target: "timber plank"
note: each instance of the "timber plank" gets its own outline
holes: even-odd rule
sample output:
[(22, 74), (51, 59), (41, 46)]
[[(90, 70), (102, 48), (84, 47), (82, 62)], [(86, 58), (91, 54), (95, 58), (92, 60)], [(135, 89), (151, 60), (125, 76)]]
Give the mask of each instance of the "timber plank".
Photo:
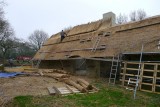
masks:
[(48, 90), (50, 95), (55, 95), (56, 93), (55, 89), (52, 87), (47, 87)]

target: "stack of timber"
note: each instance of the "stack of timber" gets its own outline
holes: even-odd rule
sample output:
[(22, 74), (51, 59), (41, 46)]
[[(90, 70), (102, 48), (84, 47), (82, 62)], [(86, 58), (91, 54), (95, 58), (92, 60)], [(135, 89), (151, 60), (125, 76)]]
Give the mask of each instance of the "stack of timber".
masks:
[(73, 81), (72, 79), (67, 79), (69, 80), (65, 81), (65, 83), (73, 86), (80, 90), (80, 91), (84, 93), (84, 92), (88, 92), (86, 93), (91, 92), (96, 92), (100, 89), (98, 89), (85, 80), (83, 79), (79, 79), (81, 78), (78, 79)]
[(39, 69), (38, 73), (42, 76), (46, 77), (50, 77), (55, 79), (59, 81), (62, 81), (69, 78), (71, 76), (69, 75), (68, 75), (66, 71), (62, 70), (52, 69)]
[(39, 71), (41, 71), (45, 73), (56, 73), (69, 74), (67, 72), (63, 70), (53, 69), (39, 69)]
[(62, 87), (58, 87), (54, 86), (50, 87), (47, 88), (49, 92), (51, 95), (58, 94), (66, 94), (81, 93), (79, 92), (84, 93), (93, 93), (98, 91), (100, 89), (98, 89), (94, 86), (90, 84), (90, 83), (83, 79), (78, 78), (77, 80), (76, 78), (76, 80), (71, 77), (71, 75), (67, 74), (67, 72), (63, 70), (49, 69), (41, 69), (38, 71), (41, 76), (54, 78), (55, 79), (58, 81), (62, 82), (66, 84), (67, 85)]
[(71, 78), (66, 79), (68, 80), (64, 80), (64, 83), (66, 83), (66, 86), (59, 87), (53, 86), (54, 87), (49, 87), (47, 88), (51, 96), (52, 95), (67, 95), (69, 94), (82, 93), (80, 94), (85, 93), (94, 93), (99, 91), (99, 89), (98, 89), (92, 85), (88, 83), (88, 82), (83, 79), (78, 79), (73, 81)]

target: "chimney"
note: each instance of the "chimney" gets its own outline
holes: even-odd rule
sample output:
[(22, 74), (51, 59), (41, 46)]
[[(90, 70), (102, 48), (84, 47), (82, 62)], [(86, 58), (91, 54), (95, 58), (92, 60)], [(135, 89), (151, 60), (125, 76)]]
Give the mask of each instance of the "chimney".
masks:
[(109, 13), (104, 13), (103, 16), (103, 20), (106, 20), (111, 19), (112, 27), (114, 24), (115, 26), (116, 16), (113, 12), (107, 12)]

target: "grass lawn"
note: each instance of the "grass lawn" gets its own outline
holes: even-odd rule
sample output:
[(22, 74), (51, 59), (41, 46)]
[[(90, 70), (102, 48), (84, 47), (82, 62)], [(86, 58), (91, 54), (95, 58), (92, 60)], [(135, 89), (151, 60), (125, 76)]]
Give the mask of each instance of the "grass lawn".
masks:
[(125, 107), (160, 107), (160, 94), (153, 94), (149, 93), (141, 92), (138, 91), (137, 96), (135, 100), (133, 98), (133, 92), (125, 89), (118, 86), (114, 86), (108, 87), (105, 85), (107, 83), (102, 83), (98, 82), (100, 83), (94, 83), (96, 86), (100, 88), (100, 91), (96, 93), (88, 94), (77, 94), (65, 96), (18, 96), (13, 99), (13, 101), (8, 104), (8, 107)]

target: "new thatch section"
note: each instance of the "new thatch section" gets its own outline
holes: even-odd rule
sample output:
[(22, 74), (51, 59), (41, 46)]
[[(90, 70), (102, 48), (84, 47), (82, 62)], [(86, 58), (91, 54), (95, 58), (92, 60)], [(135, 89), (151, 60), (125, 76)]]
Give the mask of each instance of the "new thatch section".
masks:
[[(55, 60), (72, 58), (79, 57), (85, 58), (98, 57), (109, 57), (120, 53), (129, 52), (140, 52), (142, 43), (144, 43), (144, 52), (160, 52), (160, 51), (157, 47), (158, 43), (160, 39), (160, 30), (159, 32), (160, 26), (160, 17), (158, 16), (139, 21), (122, 25), (111, 26), (111, 21), (110, 19), (106, 20), (101, 20), (94, 22), (82, 25), (79, 25), (74, 27), (68, 32), (68, 36), (61, 42), (60, 41), (60, 34), (58, 33), (52, 36), (42, 47), (37, 53), (34, 58), (35, 59)], [(92, 51), (94, 47), (94, 45), (96, 41), (99, 36), (101, 36), (100, 42), (99, 43), (95, 52)]]

